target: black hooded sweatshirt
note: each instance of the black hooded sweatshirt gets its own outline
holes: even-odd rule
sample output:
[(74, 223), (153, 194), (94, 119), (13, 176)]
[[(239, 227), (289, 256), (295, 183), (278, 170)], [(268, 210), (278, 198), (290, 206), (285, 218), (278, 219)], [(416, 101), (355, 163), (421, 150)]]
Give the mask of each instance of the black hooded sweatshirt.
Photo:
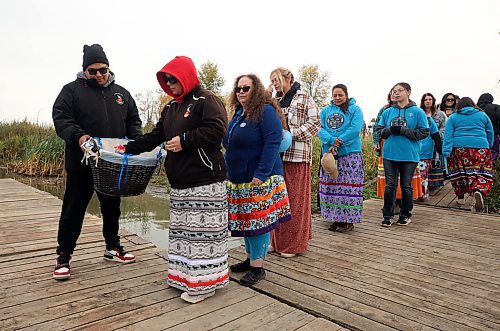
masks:
[[(171, 187), (175, 189), (184, 189), (216, 183), (226, 179), (226, 169), (222, 151), (222, 140), (226, 132), (228, 120), (225, 108), (219, 98), (211, 92), (200, 87), (195, 68), (190, 58), (179, 56), (168, 63), (157, 74), (158, 81), (165, 92), (175, 98), (163, 110), (160, 118), (153, 131), (126, 145), (126, 153), (135, 154), (151, 150), (160, 144), (177, 136), (181, 139), (182, 150), (176, 152), (168, 151), (165, 161), (166, 173)], [(184, 92), (180, 95), (174, 95), (165, 80), (166, 74), (174, 76), (182, 86)]]
[(492, 94), (486, 93), (481, 95), (479, 99), (477, 104), (480, 108), (484, 110), (492, 122), (494, 130), (494, 135), (500, 135), (500, 105), (494, 104), (493, 103), (494, 100)]

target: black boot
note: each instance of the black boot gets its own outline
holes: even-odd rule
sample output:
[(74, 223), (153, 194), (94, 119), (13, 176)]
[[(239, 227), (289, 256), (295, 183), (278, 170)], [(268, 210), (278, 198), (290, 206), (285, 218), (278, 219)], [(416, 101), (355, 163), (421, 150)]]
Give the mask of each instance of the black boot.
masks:
[(242, 272), (251, 270), (250, 261), (248, 257), (245, 261), (241, 262), (235, 264), (230, 266), (230, 270), (233, 272)]
[(241, 285), (246, 286), (251, 286), (256, 284), (260, 280), (265, 278), (265, 270), (261, 267), (251, 267), (251, 270), (246, 273), (241, 279), (240, 281)]

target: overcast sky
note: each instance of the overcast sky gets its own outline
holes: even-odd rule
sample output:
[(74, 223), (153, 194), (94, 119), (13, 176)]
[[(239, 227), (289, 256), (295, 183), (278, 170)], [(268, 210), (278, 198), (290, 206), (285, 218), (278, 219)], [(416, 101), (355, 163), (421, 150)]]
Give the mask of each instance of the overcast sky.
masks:
[(329, 71), (332, 84), (344, 83), (363, 110), (367, 123), (384, 104), (389, 89), (398, 81), (407, 81), (412, 87), (412, 97), (418, 104), (423, 93), (431, 92), (440, 100), (443, 94), (450, 91), (461, 96), (470, 96), (476, 101), (481, 93), (490, 92), (500, 104), (500, 0), (451, 0), (305, 1), (238, 0), (228, 1), (127, 1), (58, 1), (0, 0), (0, 121), (27, 118), (32, 121), (51, 123), (52, 105), (62, 86), (75, 79), (81, 69), (83, 44), (100, 43), (104, 48), (116, 77), (116, 82), (135, 94), (159, 87), (154, 74), (175, 55), (189, 55), (197, 67), (208, 60), (217, 63), (226, 82), (224, 89), (228, 91), (237, 75), (254, 72), (268, 85), (270, 72), (278, 66), (289, 67), (297, 78), (299, 66), (306, 64), (318, 64), (323, 71)]

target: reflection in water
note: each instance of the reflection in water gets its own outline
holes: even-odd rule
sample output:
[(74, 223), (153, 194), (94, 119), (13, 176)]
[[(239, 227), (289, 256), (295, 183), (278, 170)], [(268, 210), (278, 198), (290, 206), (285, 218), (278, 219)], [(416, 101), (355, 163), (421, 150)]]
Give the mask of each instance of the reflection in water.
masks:
[[(121, 228), (125, 229), (151, 242), (162, 249), (168, 249), (169, 206), (168, 194), (165, 188), (158, 186), (148, 186), (145, 194), (139, 196), (122, 198), (121, 203), (121, 213), (120, 224)], [(11, 174), (6, 174), (0, 168), (0, 178), (8, 177), (13, 178), (23, 183), (49, 193), (61, 199), (63, 198), (65, 182), (63, 178), (50, 178), (28, 177)], [(95, 193), (94, 194), (87, 209), (88, 213), (101, 217), (99, 202)], [(239, 238), (230, 238), (230, 247), (234, 247), (239, 246), (243, 241)]]

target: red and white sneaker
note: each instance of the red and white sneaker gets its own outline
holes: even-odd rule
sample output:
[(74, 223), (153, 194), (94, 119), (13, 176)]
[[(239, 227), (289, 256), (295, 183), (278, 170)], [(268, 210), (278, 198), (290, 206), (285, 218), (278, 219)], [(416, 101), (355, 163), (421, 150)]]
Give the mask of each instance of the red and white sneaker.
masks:
[(111, 250), (105, 250), (104, 257), (105, 260), (114, 261), (124, 263), (131, 263), (136, 261), (136, 259), (134, 255), (125, 251), (122, 246), (119, 246)]
[(54, 269), (53, 274), (53, 278), (57, 280), (65, 280), (70, 278), (70, 264), (71, 254), (61, 253), (56, 260), (55, 268)]

